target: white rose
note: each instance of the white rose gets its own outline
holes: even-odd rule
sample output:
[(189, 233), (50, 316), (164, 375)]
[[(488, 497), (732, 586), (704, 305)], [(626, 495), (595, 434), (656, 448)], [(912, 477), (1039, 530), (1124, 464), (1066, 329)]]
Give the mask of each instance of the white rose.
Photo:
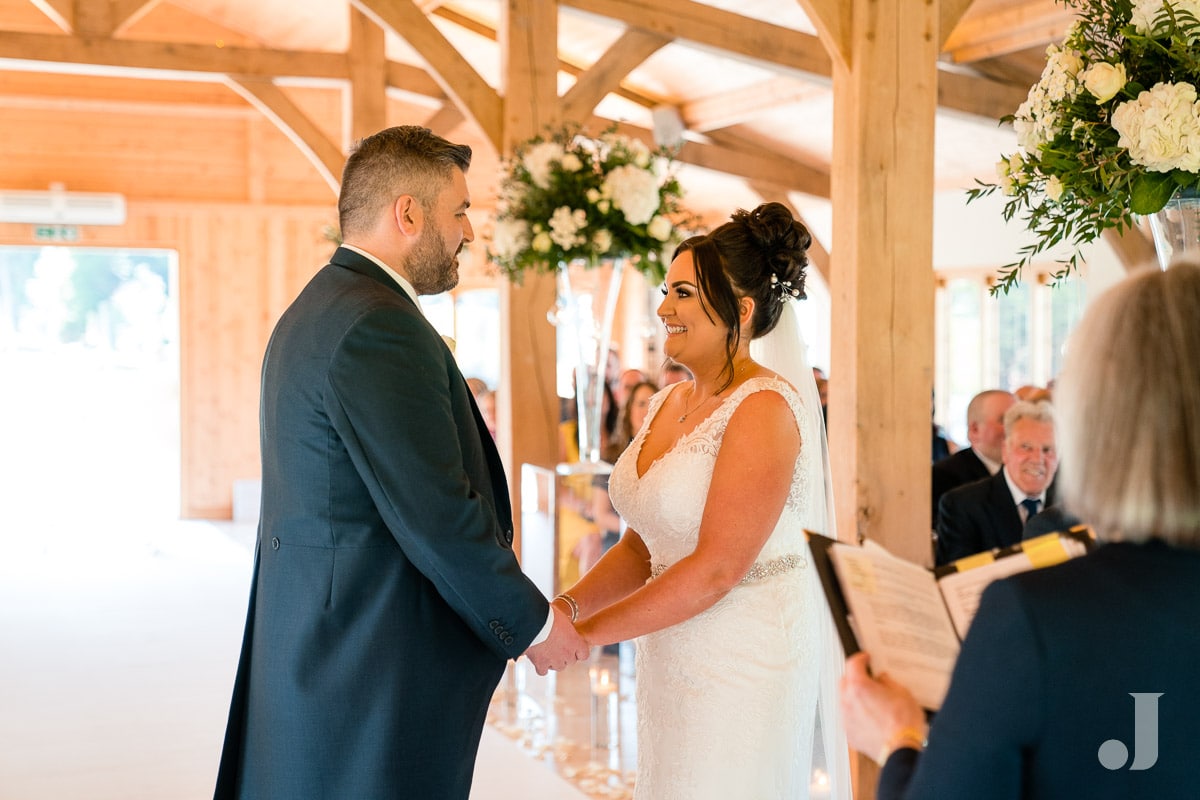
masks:
[(1050, 176), (1045, 183), (1044, 190), (1046, 197), (1053, 202), (1058, 202), (1061, 198), (1064, 192), (1064, 187), (1058, 176)]
[(1114, 65), (1104, 62), (1091, 65), (1081, 76), (1084, 85), (1090, 93), (1094, 95), (1099, 103), (1104, 103), (1113, 98), (1125, 86), (1127, 79), (1126, 71), (1123, 64)]
[(593, 235), (592, 242), (597, 252), (601, 254), (607, 253), (611, 249), (613, 242), (613, 237), (611, 232), (607, 229), (599, 229)]
[(1011, 174), (1012, 170), (1008, 159), (1002, 159), (995, 164), (995, 172), (998, 179), (1003, 179), (1008, 178)]
[(583, 165), (581, 160), (573, 153), (566, 153), (562, 158), (560, 163), (563, 170), (567, 172), (576, 172), (580, 170)]
[(586, 193), (586, 198), (590, 204), (596, 205), (602, 197), (600, 191), (594, 188), (589, 188)]
[(536, 252), (542, 253), (546, 253), (550, 251), (553, 243), (550, 236), (547, 232), (543, 231), (536, 234), (533, 239), (531, 245), (532, 249)]
[(605, 199), (600, 201), (596, 205), (598, 210), (603, 214), (607, 214), (611, 206), (610, 201)]
[(647, 229), (647, 233), (652, 237), (660, 241), (665, 242), (671, 237), (672, 231), (672, 227), (671, 223), (667, 218), (657, 214), (650, 222)]
[(1014, 196), (1016, 193), (1016, 186), (1011, 177), (1005, 177), (1000, 180), (999, 184), (1003, 193), (1007, 196)]

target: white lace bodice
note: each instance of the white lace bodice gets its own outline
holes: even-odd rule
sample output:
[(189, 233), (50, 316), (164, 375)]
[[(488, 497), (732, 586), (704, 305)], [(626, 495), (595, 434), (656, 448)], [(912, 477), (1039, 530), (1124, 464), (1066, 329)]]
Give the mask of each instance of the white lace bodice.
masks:
[(793, 472), (793, 480), (784, 512), (758, 558), (758, 563), (805, 551), (802, 528), (821, 530), (825, 525), (804, 504), (810, 488), (807, 484), (810, 475), (821, 473), (806, 460), (820, 458), (820, 448), (804, 446), (805, 441), (815, 441), (820, 432), (796, 391), (785, 381), (774, 378), (751, 378), (738, 387), (730, 397), (647, 468), (640, 478), (637, 473), (638, 457), (647, 434), (672, 387), (665, 388), (651, 399), (646, 423), (617, 461), (610, 479), (610, 494), (615, 508), (628, 525), (641, 535), (656, 565), (671, 565), (695, 549), (701, 520), (719, 448), (730, 419), (744, 399), (757, 391), (774, 391), (785, 398), (796, 417), (801, 436), (801, 447)]

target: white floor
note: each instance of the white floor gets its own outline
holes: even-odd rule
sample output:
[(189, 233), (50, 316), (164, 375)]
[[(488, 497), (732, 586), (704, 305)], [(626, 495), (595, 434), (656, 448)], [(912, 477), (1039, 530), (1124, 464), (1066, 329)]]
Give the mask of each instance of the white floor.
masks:
[[(196, 522), (160, 524), (130, 522), (122, 525), (31, 526), (25, 530), (0, 530), (0, 800), (196, 800), (211, 796), (245, 613), (253, 532), (242, 526)], [(488, 727), (481, 750), (472, 800), (545, 799), (579, 800), (585, 796), (502, 734)]]

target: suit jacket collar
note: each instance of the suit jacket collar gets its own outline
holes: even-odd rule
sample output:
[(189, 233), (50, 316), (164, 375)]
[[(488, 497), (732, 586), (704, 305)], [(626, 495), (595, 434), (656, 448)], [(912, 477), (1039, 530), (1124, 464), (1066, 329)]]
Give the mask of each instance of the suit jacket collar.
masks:
[(409, 300), (415, 307), (420, 308), (415, 299), (401, 287), (399, 283), (374, 261), (358, 252), (347, 247), (338, 246), (330, 260), (331, 264), (348, 269), (376, 280)]

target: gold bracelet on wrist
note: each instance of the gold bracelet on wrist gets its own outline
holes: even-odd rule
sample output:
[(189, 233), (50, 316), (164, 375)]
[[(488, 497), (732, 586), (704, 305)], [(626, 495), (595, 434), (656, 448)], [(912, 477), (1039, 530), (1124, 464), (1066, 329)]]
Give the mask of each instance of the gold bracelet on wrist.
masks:
[(567, 605), (569, 612), (570, 620), (572, 624), (578, 622), (579, 608), (577, 601), (569, 594), (565, 593), (561, 593), (554, 600), (561, 600)]
[(900, 729), (889, 738), (881, 750), (876, 761), (881, 767), (893, 752), (902, 748), (911, 748), (919, 751), (924, 749), (927, 744), (926, 734), (917, 728), (909, 726)]

